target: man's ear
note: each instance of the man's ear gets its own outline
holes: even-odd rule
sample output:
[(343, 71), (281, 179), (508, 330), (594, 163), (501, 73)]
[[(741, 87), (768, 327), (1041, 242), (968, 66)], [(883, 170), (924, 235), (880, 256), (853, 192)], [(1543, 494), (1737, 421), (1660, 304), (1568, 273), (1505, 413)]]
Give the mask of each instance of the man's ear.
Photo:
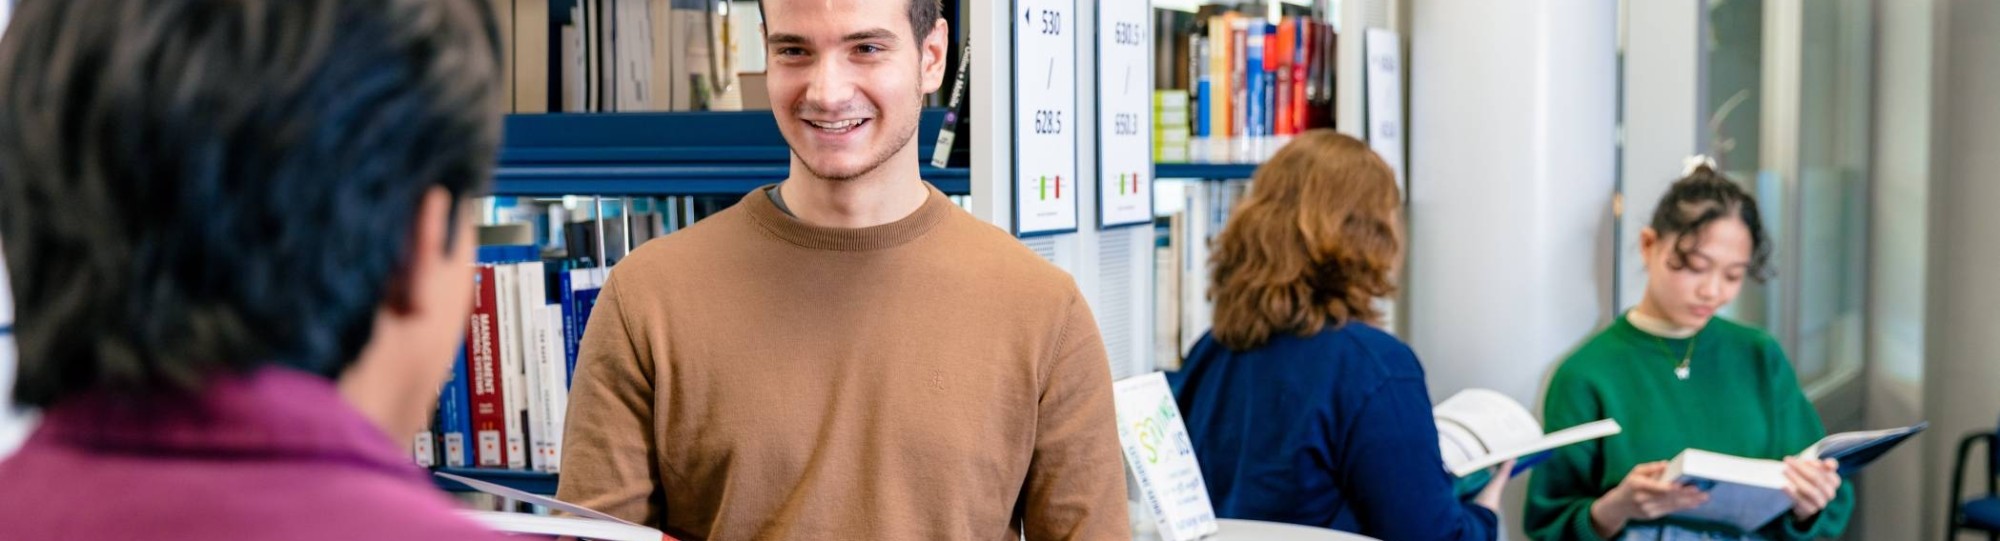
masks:
[(945, 60), (949, 44), (949, 26), (945, 19), (939, 17), (920, 45), (921, 57), (921, 91), (926, 94), (937, 92), (942, 86), (945, 68)]
[(1639, 244), (1640, 254), (1642, 258), (1642, 264), (1648, 264), (1653, 256), (1655, 249), (1660, 245), (1661, 241), (1657, 230), (1649, 226), (1641, 229), (1639, 236)]
[(384, 307), (392, 313), (405, 316), (420, 310), (416, 293), (424, 284), (427, 277), (451, 267), (449, 243), (464, 243), (477, 241), (461, 234), (453, 238), (452, 231), (458, 227), (454, 219), (463, 219), (462, 212), (454, 212), (455, 201), (449, 191), (441, 187), (431, 187), (420, 199), (413, 218), (401, 262), (392, 273), (385, 286)]

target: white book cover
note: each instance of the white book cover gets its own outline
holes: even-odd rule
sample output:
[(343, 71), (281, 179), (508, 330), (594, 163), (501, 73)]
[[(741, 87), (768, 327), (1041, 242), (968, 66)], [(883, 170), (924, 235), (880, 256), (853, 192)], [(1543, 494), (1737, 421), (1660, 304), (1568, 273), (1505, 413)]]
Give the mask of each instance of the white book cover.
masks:
[(507, 533), (570, 537), (600, 541), (672, 541), (673, 538), (656, 529), (643, 526), (598, 511), (550, 497), (534, 494), (492, 483), (443, 472), (434, 472), (435, 476), (458, 482), (482, 493), (508, 500), (517, 501), (571, 515), (559, 517), (494, 511), (460, 511), (465, 515), (491, 529)]
[(540, 381), (538, 397), (544, 412), (543, 421), (536, 427), (546, 435), (539, 439), (540, 446), (537, 450), (542, 460), (541, 472), (560, 473), (561, 450), (567, 401), (564, 346), (562, 336), (562, 324), (563, 318), (560, 305), (550, 304), (543, 307), (542, 313), (544, 323), (541, 327), (539, 370), (535, 377)]
[(547, 471), (546, 456), (541, 450), (548, 447), (546, 426), (547, 420), (546, 403), (543, 399), (542, 357), (544, 353), (546, 288), (542, 261), (530, 261), (513, 265), (516, 273), (517, 316), (519, 320), (519, 348), (521, 359), (520, 370), (509, 374), (518, 376), (526, 392), (522, 405), (527, 420), (526, 431), (528, 460), (527, 467), (534, 471)]
[(670, 538), (658, 530), (641, 526), (622, 524), (578, 517), (538, 515), (497, 511), (461, 510), (460, 514), (490, 530), (508, 534), (541, 536), (564, 539), (572, 538), (595, 541), (659, 541)]
[(1192, 541), (1217, 532), (1216, 517), (1188, 434), (1171, 391), (1162, 373), (1155, 372), (1118, 381), (1114, 385), (1118, 430), (1127, 465), (1139, 485), (1144, 502), (1157, 518), (1161, 541)]
[(1564, 446), (1618, 434), (1623, 430), (1615, 420), (1608, 419), (1587, 423), (1552, 433), (1544, 433), (1542, 424), (1518, 402), (1500, 392), (1484, 389), (1467, 389), (1438, 404), (1433, 411), (1439, 436), (1440, 452), (1447, 469), (1455, 476), (1464, 477), (1510, 460), (1528, 457)]
[(1790, 498), (1782, 490), (1786, 484), (1785, 467), (1782, 461), (1747, 458), (1689, 448), (1673, 459), (1661, 478), (1670, 482), (1695, 486), (1708, 494), (1709, 500), (1699, 507), (1674, 513), (1673, 517), (1732, 526), (1743, 532), (1754, 531), (1785, 513), (1791, 506)]
[(520, 297), (518, 293), (519, 283), (519, 264), (501, 264), (495, 266), (501, 357), (502, 361), (501, 374), (505, 405), (504, 436), (506, 463), (508, 469), (522, 469), (528, 466), (524, 420), (527, 405), (526, 387), (522, 374), (523, 359)]

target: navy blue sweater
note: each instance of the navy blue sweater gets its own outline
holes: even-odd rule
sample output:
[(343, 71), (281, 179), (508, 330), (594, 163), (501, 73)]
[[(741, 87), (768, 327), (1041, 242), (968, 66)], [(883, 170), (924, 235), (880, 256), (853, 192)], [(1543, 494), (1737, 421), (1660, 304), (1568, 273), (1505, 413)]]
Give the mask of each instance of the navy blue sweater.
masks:
[(1349, 531), (1389, 541), (1416, 540), (1495, 540), (1497, 517), (1488, 509), (1454, 498), (1451, 477), (1444, 468), (1423, 371), (1410, 347), (1381, 330), (1363, 324), (1348, 324), (1307, 338), (1282, 333), (1260, 348), (1234, 352), (1205, 335), (1190, 353), (1178, 399), (1218, 517), (1284, 522)]

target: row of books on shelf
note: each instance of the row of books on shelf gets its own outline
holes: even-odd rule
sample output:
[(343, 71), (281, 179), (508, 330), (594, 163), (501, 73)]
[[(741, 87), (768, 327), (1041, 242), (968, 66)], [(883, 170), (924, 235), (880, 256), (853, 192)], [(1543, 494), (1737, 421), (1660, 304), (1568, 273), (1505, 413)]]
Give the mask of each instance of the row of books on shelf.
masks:
[(600, 267), (562, 269), (542, 260), (538, 246), (482, 246), (465, 343), (440, 394), (431, 427), (415, 436), (412, 451), (420, 466), (507, 468), (554, 473), (559, 470), (563, 427), (579, 342), (608, 270)]
[(1186, 92), (1185, 100), (1170, 93), (1155, 99), (1156, 153), (1158, 161), (1226, 162), (1261, 162), (1294, 135), (1309, 129), (1333, 126), (1333, 108), (1336, 35), (1330, 22), (1303, 15), (1282, 17), (1274, 21), (1262, 16), (1225, 11), (1190, 17), (1163, 13), (1158, 24), (1164, 37), (1159, 59), (1173, 59), (1176, 67), (1159, 88)]
[(581, 340), (598, 294), (609, 275), (609, 267), (644, 242), (670, 233), (724, 207), (720, 197), (672, 197), (618, 202), (613, 209), (590, 209), (606, 205), (578, 200), (494, 199), (488, 207), (488, 219), (503, 223), (481, 227), (473, 304), (463, 346), (439, 395), (431, 426), (411, 438), (413, 460), (425, 467), (506, 469), (558, 473), (561, 461), (563, 425)]
[(507, 73), (505, 96), (515, 113), (642, 111), (742, 110), (745, 89), (737, 75), (730, 33), (756, 30), (739, 28), (710, 2), (691, 3), (674, 0), (488, 0), (499, 18)]

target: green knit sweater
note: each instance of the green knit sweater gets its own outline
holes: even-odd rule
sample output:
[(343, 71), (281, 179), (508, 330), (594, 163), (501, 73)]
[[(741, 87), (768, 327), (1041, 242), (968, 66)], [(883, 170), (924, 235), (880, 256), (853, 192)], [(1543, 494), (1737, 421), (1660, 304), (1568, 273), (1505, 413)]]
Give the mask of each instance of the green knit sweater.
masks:
[[(1533, 472), (1524, 525), (1533, 539), (1551, 541), (1597, 540), (1589, 515), (1592, 502), (1618, 484), (1635, 465), (1670, 459), (1689, 448), (1756, 458), (1777, 459), (1800, 452), (1824, 436), (1822, 422), (1801, 389), (1790, 362), (1775, 339), (1762, 331), (1717, 317), (1690, 340), (1663, 339), (1640, 330), (1622, 316), (1569, 357), (1555, 373), (1544, 404), (1545, 427), (1551, 431), (1605, 418), (1615, 419), (1624, 427), (1620, 435), (1562, 448)], [(1855, 502), (1851, 486), (1843, 484), (1836, 499), (1810, 521), (1796, 521), (1789, 512), (1756, 532), (1772, 539), (1801, 540), (1839, 536), (1846, 527)], [(1693, 344), (1689, 379), (1679, 380), (1674, 370)], [(1693, 530), (1712, 530), (1715, 526), (1675, 523)]]

